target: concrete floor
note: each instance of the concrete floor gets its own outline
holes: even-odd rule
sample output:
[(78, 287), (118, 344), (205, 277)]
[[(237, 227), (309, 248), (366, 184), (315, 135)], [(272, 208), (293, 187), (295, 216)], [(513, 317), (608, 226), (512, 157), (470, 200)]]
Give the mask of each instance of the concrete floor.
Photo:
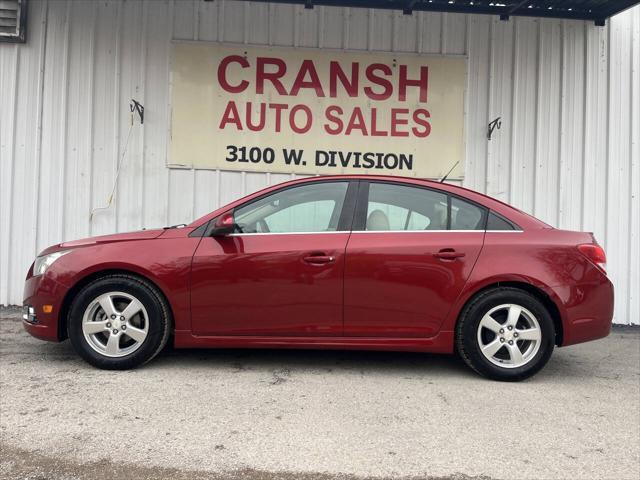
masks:
[(101, 372), (80, 361), (68, 343), (54, 344), (34, 340), (23, 331), (17, 310), (0, 308), (0, 478), (55, 479), (165, 478), (178, 479), (233, 478), (282, 479), (356, 479), (373, 477), (465, 479), (640, 479), (640, 328), (616, 328), (608, 339), (556, 350), (548, 366), (534, 378), (517, 384), (496, 383), (479, 378), (454, 357), (418, 354), (362, 352), (169, 350), (144, 368), (126, 372)]

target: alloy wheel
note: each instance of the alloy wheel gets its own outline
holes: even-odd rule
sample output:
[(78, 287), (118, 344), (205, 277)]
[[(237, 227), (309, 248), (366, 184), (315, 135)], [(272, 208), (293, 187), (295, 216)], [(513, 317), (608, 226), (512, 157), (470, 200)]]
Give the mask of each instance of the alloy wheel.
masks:
[(143, 343), (147, 336), (149, 328), (149, 318), (145, 307), (137, 298), (127, 293), (114, 291), (103, 294), (93, 300), (87, 307), (83, 315), (82, 326), (84, 337), (90, 347), (101, 355), (116, 358), (123, 357), (136, 351)]
[(541, 328), (537, 318), (528, 310), (521, 305), (513, 304), (502, 304), (491, 309), (485, 314), (479, 323), (477, 331), (477, 340), (484, 357), (492, 363), (503, 368), (516, 368), (524, 366), (532, 360), (540, 349), (542, 338)]

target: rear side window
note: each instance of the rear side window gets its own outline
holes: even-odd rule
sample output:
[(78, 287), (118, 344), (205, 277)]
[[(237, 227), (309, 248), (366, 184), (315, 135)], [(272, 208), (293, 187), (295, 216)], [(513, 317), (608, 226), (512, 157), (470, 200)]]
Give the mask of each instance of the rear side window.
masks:
[(451, 230), (484, 230), (484, 214), (485, 210), (471, 203), (462, 200), (456, 197), (451, 197)]
[(360, 224), (354, 230), (362, 229), (369, 231), (442, 231), (448, 230), (467, 231), (484, 231), (489, 210), (482, 206), (462, 198), (433, 189), (382, 182), (370, 182), (368, 190), (367, 209), (358, 214)]
[(433, 230), (447, 230), (447, 196), (442, 193), (425, 189), (394, 184), (378, 183), (371, 183), (369, 189), (369, 196), (366, 215), (366, 231), (410, 231)]
[(488, 217), (487, 226), (487, 230), (496, 231), (502, 231), (515, 230), (514, 225), (509, 222), (496, 214), (494, 212), (490, 212)]

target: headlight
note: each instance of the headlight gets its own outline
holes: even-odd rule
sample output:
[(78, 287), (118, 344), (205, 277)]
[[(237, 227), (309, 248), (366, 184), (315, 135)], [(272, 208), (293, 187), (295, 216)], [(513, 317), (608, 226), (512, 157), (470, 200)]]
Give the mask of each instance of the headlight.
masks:
[(43, 275), (52, 264), (58, 259), (64, 255), (65, 255), (73, 250), (64, 250), (57, 252), (42, 256), (36, 258), (34, 265), (33, 271), (33, 275), (36, 276)]

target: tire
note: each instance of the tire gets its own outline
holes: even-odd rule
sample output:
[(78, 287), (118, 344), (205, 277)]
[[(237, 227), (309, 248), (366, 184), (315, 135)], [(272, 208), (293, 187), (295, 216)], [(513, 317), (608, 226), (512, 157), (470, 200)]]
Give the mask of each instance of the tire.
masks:
[(531, 377), (544, 367), (552, 354), (555, 343), (555, 330), (553, 321), (547, 309), (536, 297), (525, 291), (509, 287), (500, 287), (480, 293), (466, 305), (460, 315), (456, 331), (456, 341), (457, 351), (466, 364), (478, 373), (488, 378), (501, 381), (518, 381)]
[(171, 316), (169, 308), (163, 297), (157, 289), (142, 279), (131, 275), (115, 274), (99, 278), (86, 286), (73, 299), (67, 320), (69, 338), (76, 352), (86, 361), (97, 368), (113, 370), (131, 369), (144, 364), (154, 358), (166, 346), (171, 330)]

